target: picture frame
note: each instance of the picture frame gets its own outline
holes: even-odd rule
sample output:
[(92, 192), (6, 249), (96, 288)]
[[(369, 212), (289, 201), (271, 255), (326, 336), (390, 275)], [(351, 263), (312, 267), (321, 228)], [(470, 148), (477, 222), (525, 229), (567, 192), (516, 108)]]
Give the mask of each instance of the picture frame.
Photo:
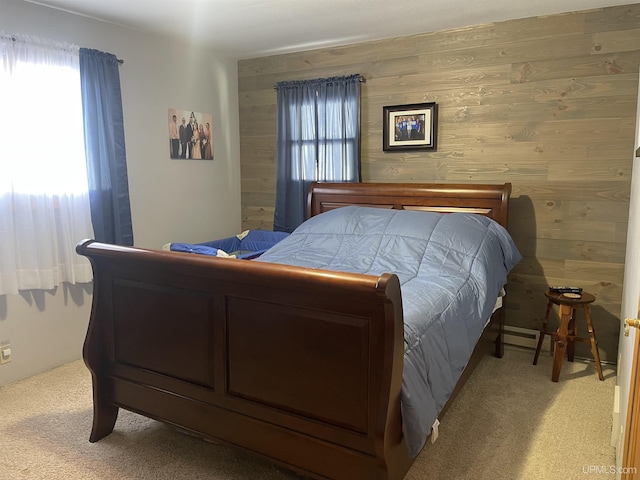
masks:
[(169, 150), (169, 158), (173, 160), (214, 160), (213, 139), (213, 114), (177, 108), (168, 108), (168, 118), (169, 126), (168, 130)]
[(429, 102), (383, 107), (383, 151), (436, 150), (437, 141), (437, 103)]

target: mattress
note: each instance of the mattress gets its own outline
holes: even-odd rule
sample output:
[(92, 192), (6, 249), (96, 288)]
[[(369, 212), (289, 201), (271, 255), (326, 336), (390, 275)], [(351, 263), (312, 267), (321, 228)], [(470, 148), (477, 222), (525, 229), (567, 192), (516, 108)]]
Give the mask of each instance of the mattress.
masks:
[(306, 221), (287, 237), (265, 252), (257, 261), (374, 275), (389, 273), (397, 275), (401, 283), (405, 346), (402, 395), (403, 430), (411, 456), (417, 455), (423, 446), (438, 415), (451, 394), (501, 295), (509, 272), (522, 258), (509, 233), (501, 225), (485, 216), (461, 213), (441, 213), (349, 206), (322, 213)]

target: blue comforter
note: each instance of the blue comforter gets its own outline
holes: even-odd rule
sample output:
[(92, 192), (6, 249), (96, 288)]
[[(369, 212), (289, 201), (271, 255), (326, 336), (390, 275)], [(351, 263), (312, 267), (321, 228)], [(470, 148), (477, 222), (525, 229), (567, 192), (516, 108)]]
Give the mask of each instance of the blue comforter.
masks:
[(176, 242), (168, 244), (168, 249), (174, 251), (192, 253), (213, 256), (233, 256), (239, 259), (252, 259), (259, 256), (272, 246), (289, 235), (288, 233), (262, 230), (247, 230), (235, 236), (217, 240), (197, 244), (181, 243)]
[(313, 268), (369, 274), (395, 273), (400, 279), (403, 305), (405, 346), (402, 397), (402, 413), (404, 434), (412, 457), (419, 453), (439, 413), (452, 392), (493, 310), (508, 273), (522, 258), (511, 237), (501, 225), (484, 216), (458, 213), (447, 214), (350, 206), (329, 211), (311, 218), (301, 225), (289, 236), (264, 253), (258, 260)]

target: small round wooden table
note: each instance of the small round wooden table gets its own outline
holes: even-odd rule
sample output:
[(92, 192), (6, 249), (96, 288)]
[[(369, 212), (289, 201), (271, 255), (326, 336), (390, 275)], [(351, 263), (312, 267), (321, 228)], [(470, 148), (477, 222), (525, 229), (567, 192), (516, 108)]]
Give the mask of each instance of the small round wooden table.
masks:
[[(549, 299), (533, 362), (536, 366), (545, 334), (555, 337), (554, 344), (554, 352), (552, 374), (552, 381), (557, 382), (559, 378), (565, 351), (569, 361), (574, 361), (574, 345), (575, 341), (591, 344), (591, 350), (594, 358), (599, 379), (604, 380), (602, 372), (598, 348), (589, 305), (595, 301), (595, 297), (589, 293), (583, 292), (579, 298), (571, 298), (561, 293), (552, 292), (548, 288), (544, 295)], [(577, 336), (577, 328), (575, 324), (575, 313), (578, 308), (582, 308), (585, 316), (589, 333), (589, 338), (582, 338)], [(560, 323), (558, 329), (554, 332), (547, 331), (548, 318), (551, 308), (555, 303), (559, 308)]]

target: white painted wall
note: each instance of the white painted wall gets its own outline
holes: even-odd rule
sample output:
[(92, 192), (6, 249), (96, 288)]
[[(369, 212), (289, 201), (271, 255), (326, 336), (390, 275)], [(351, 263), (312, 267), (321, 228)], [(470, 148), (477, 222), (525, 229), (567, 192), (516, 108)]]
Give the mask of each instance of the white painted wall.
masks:
[[(0, 0), (0, 32), (25, 34), (71, 43), (112, 53), (125, 61), (120, 70), (124, 115), (125, 136), (135, 243), (138, 247), (158, 248), (170, 241), (199, 242), (229, 236), (239, 232), (241, 228), (237, 61), (215, 55), (215, 51), (166, 37), (142, 32), (39, 6), (19, 0)], [(14, 361), (0, 367), (0, 386), (81, 357), (80, 356), (91, 304), (91, 285), (58, 288), (55, 292), (33, 291), (18, 295), (0, 296), (0, 342), (11, 341)], [(199, 111), (213, 114), (214, 161), (170, 160), (168, 153), (168, 108)], [(186, 30), (195, 19), (181, 18)]]

